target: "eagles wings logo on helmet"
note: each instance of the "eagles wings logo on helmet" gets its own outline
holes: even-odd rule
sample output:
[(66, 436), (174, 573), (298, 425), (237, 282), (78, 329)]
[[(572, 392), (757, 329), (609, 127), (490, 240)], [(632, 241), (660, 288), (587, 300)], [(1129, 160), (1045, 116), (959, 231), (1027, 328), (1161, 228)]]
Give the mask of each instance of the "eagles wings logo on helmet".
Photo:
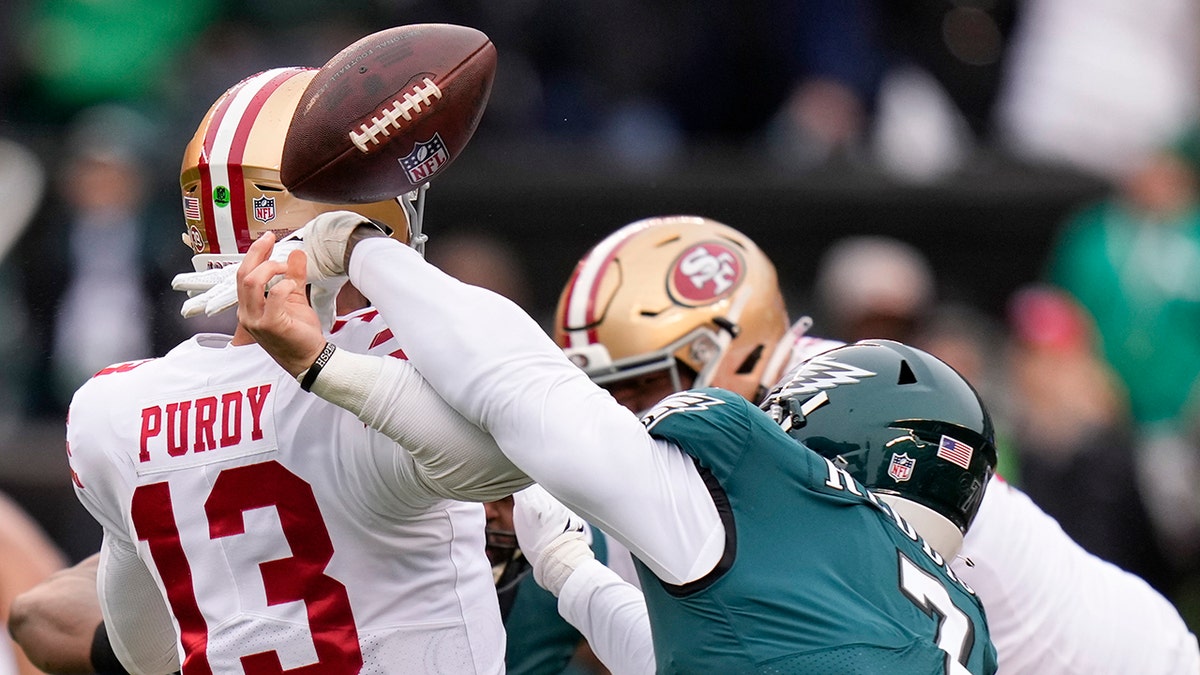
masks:
[(779, 395), (798, 396), (805, 394), (812, 394), (844, 384), (857, 384), (862, 378), (875, 377), (876, 373), (818, 355), (803, 363), (801, 367), (795, 369), (781, 380)]

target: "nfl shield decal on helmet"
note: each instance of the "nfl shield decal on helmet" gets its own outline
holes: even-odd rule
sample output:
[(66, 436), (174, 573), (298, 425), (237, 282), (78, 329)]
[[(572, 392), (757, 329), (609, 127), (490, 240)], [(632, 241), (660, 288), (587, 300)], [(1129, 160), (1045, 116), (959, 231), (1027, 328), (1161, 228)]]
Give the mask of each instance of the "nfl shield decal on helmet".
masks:
[(261, 222), (265, 223), (274, 219), (276, 215), (275, 198), (264, 196), (253, 199), (254, 215), (255, 219)]
[(888, 469), (888, 475), (897, 482), (902, 482), (910, 479), (915, 465), (915, 459), (907, 455), (907, 453), (892, 454)]
[(745, 268), (741, 258), (733, 248), (718, 242), (703, 242), (684, 251), (672, 265), (668, 280), (668, 287), (673, 298), (682, 304), (690, 306), (700, 306), (710, 304), (728, 295), (740, 283)]
[(449, 152), (439, 135), (435, 133), (433, 137), (426, 141), (417, 143), (411, 153), (399, 160), (406, 172), (411, 183), (416, 186), (428, 179), (450, 160)]

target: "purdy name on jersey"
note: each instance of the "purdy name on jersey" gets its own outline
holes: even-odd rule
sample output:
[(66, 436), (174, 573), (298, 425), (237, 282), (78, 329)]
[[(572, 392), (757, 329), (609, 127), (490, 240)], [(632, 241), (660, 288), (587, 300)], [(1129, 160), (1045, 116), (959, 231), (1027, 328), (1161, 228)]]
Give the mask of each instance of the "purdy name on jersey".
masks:
[(272, 430), (263, 424), (263, 414), (271, 394), (271, 382), (230, 391), (223, 387), (183, 400), (168, 398), (145, 403), (140, 410), (140, 419), (132, 422), (139, 425), (139, 474), (151, 472), (165, 461), (174, 469), (185, 463), (194, 464), (227, 459), (268, 451), (273, 447)]

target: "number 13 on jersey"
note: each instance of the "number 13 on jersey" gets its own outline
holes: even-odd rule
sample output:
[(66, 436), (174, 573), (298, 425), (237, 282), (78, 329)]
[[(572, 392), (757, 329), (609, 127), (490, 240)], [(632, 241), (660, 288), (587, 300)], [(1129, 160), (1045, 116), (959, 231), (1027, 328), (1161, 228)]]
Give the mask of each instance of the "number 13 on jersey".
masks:
[[(204, 504), (210, 540), (245, 535), (244, 513), (252, 509), (275, 508), (291, 554), (258, 564), (268, 607), (294, 601), (304, 601), (318, 662), (285, 671), (304, 675), (358, 673), (364, 663), (348, 595), (342, 583), (324, 573), (335, 552), (311, 486), (275, 460), (225, 469), (220, 472)], [(140, 485), (133, 494), (131, 511), (138, 538), (148, 544), (153, 561), (166, 588), (168, 599), (180, 628), (184, 653), (183, 675), (212, 675), (208, 654), (208, 628), (198, 604), (192, 580), (193, 571), (180, 539), (169, 482)], [(285, 672), (277, 652), (272, 650), (240, 656), (246, 675), (280, 675)]]

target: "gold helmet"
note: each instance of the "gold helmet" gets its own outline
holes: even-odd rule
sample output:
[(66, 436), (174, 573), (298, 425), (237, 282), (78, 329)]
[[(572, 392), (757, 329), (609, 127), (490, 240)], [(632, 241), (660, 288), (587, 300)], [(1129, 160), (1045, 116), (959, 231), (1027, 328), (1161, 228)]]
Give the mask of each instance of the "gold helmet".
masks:
[(695, 374), (693, 386), (722, 386), (755, 401), (764, 390), (761, 380), (767, 364), (788, 327), (785, 306), (774, 265), (752, 240), (730, 227), (710, 219), (691, 216), (670, 216), (645, 219), (626, 225), (600, 242), (580, 260), (560, 297), (554, 323), (554, 338), (569, 357), (600, 385), (670, 369), (675, 389), (681, 388), (680, 364)]
[(394, 237), (419, 249), (425, 238), (420, 233), (423, 189), (390, 200), (365, 204), (329, 204), (298, 199), (282, 186), (279, 173), (282, 150), (288, 127), (303, 90), (315, 75), (316, 69), (291, 67), (268, 70), (249, 77), (230, 88), (210, 108), (184, 151), (180, 179), (186, 228), (182, 241), (194, 250), (193, 263), (197, 272), (240, 260), (252, 242), (268, 230), (280, 237), (298, 229), (319, 213), (336, 210), (351, 210), (390, 226)]

